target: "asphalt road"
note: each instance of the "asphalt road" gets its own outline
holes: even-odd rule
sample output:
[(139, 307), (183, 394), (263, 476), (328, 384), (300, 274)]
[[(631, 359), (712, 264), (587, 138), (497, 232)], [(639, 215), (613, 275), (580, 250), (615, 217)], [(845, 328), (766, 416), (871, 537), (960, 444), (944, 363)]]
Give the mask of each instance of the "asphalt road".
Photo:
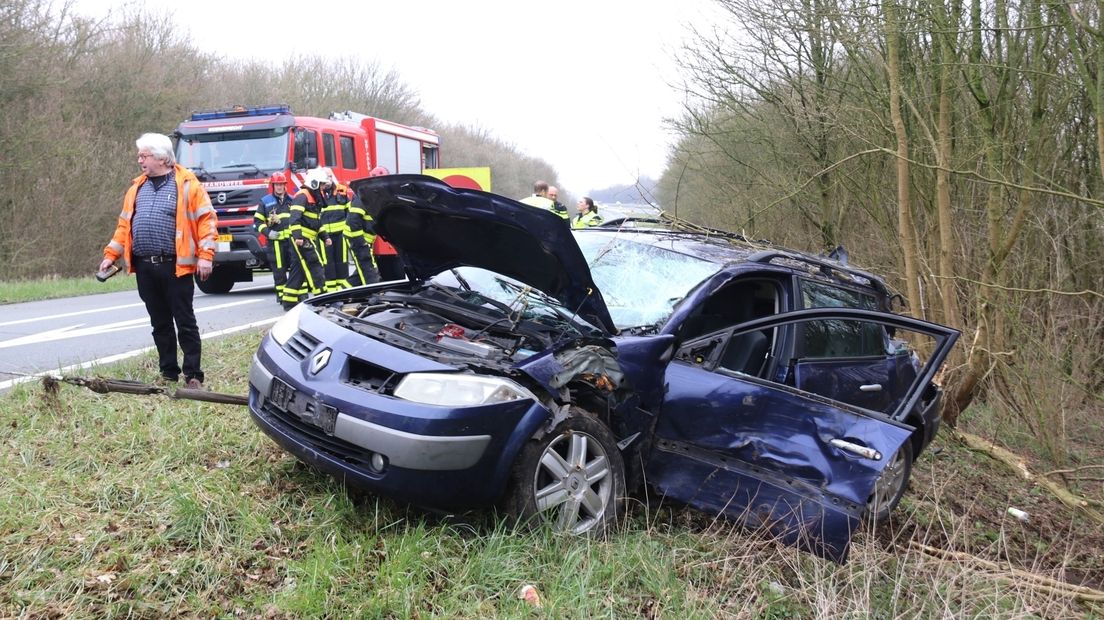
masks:
[[(74, 374), (95, 365), (106, 364), (139, 354), (153, 347), (150, 324), (143, 304), (136, 291), (83, 296), (0, 306), (0, 392), (28, 378), (21, 375), (49, 372), (64, 374)], [(276, 302), (271, 276), (259, 276), (253, 283), (238, 283), (229, 294), (207, 295), (196, 289), (194, 303), (198, 324), (204, 339), (270, 324), (284, 313)]]

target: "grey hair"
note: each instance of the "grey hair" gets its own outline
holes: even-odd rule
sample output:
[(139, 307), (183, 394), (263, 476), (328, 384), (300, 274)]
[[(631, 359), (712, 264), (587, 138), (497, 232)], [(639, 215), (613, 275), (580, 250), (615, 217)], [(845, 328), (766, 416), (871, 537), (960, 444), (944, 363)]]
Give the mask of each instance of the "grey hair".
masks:
[(149, 151), (152, 156), (170, 166), (175, 165), (175, 155), (171, 139), (166, 135), (155, 133), (145, 133), (136, 140), (136, 145), (139, 151), (144, 149)]

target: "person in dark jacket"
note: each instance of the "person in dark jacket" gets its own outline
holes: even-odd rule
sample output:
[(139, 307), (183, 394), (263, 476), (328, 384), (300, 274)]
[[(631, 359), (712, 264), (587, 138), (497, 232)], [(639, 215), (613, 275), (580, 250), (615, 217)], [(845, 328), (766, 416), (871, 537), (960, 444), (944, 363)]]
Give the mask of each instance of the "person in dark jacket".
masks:
[(254, 216), (254, 228), (258, 234), (266, 237), (267, 243), (263, 246), (267, 261), (272, 272), (276, 290), (277, 303), (283, 303), (284, 290), (288, 278), (289, 260), (293, 255), (288, 246), (290, 242), (290, 208), (292, 200), (287, 191), (287, 176), (282, 172), (276, 171), (269, 180), (269, 193), (262, 196)]
[(376, 238), (373, 220), (371, 216), (367, 214), (359, 197), (354, 195), (353, 199), (349, 206), (344, 232), (351, 256), (353, 260), (355, 271), (350, 277), (352, 284), (356, 286), (378, 282), (380, 278), (375, 266), (372, 249)]
[(324, 186), (320, 192), (320, 201), (324, 203), (321, 209), (321, 229), (327, 236), (322, 249), (323, 255), (322, 260), (325, 277), (324, 292), (331, 292), (350, 287), (349, 276), (349, 260), (348, 245), (344, 234), (351, 194), (347, 187), (338, 183), (332, 171), (328, 168), (322, 168), (323, 173), (328, 177), (328, 185)]
[(329, 176), (320, 168), (313, 168), (306, 173), (302, 187), (293, 199), (290, 207), (289, 230), (293, 242), (289, 247), (294, 253), (294, 259), (290, 261), (289, 274), (282, 298), (284, 308), (289, 309), (313, 294), (320, 293), (324, 284), (324, 274), (320, 246), (331, 243), (328, 233), (321, 227), (321, 211), (326, 204), (326, 196), (331, 190)]

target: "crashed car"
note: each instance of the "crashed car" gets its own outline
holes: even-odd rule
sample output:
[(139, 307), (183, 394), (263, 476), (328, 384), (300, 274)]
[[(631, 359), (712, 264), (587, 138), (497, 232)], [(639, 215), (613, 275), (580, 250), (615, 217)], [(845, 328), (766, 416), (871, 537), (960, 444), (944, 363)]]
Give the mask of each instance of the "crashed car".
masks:
[(590, 229), (572, 232), (556, 215), (494, 194), (455, 188), (423, 175), (395, 175), (355, 181), (352, 187), (375, 220), (376, 229), (398, 248), (409, 278), (323, 295), (299, 305), (274, 325), (260, 345), (250, 370), (249, 405), (253, 421), (283, 449), (344, 483), (435, 510), (452, 512), (497, 505), (521, 519), (544, 518), (560, 531), (601, 533), (617, 519), (627, 495), (646, 483), (656, 493), (701, 510), (762, 528), (823, 557), (845, 562), (852, 533), (863, 518), (884, 518), (904, 494), (913, 461), (938, 431), (941, 391), (932, 380), (958, 335), (955, 330), (889, 312), (892, 294), (881, 279), (840, 262), (721, 236), (659, 229)]

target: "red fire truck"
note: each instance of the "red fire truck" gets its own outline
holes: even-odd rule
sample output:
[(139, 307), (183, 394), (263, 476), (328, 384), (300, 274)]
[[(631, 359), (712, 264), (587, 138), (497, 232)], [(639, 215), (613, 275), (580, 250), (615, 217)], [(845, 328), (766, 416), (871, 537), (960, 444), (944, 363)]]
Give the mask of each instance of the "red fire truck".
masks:
[(318, 166), (329, 166), (342, 184), (366, 176), (373, 167), (383, 166), (393, 173), (419, 173), (428, 168), (440, 168), (439, 136), (431, 130), (403, 125), (353, 112), (335, 112), (327, 119), (294, 115), (288, 105), (270, 105), (195, 112), (176, 128), (176, 156), (179, 163), (192, 170), (203, 184), (218, 215), (218, 243), (212, 275), (205, 281), (196, 280), (197, 285), (204, 293), (226, 293), (238, 282), (252, 281), (254, 272), (270, 270), (263, 249), (268, 240), (253, 231), (253, 216), (262, 195), (268, 191), (267, 180), (276, 170), (287, 173), (296, 191), (306, 170)]

